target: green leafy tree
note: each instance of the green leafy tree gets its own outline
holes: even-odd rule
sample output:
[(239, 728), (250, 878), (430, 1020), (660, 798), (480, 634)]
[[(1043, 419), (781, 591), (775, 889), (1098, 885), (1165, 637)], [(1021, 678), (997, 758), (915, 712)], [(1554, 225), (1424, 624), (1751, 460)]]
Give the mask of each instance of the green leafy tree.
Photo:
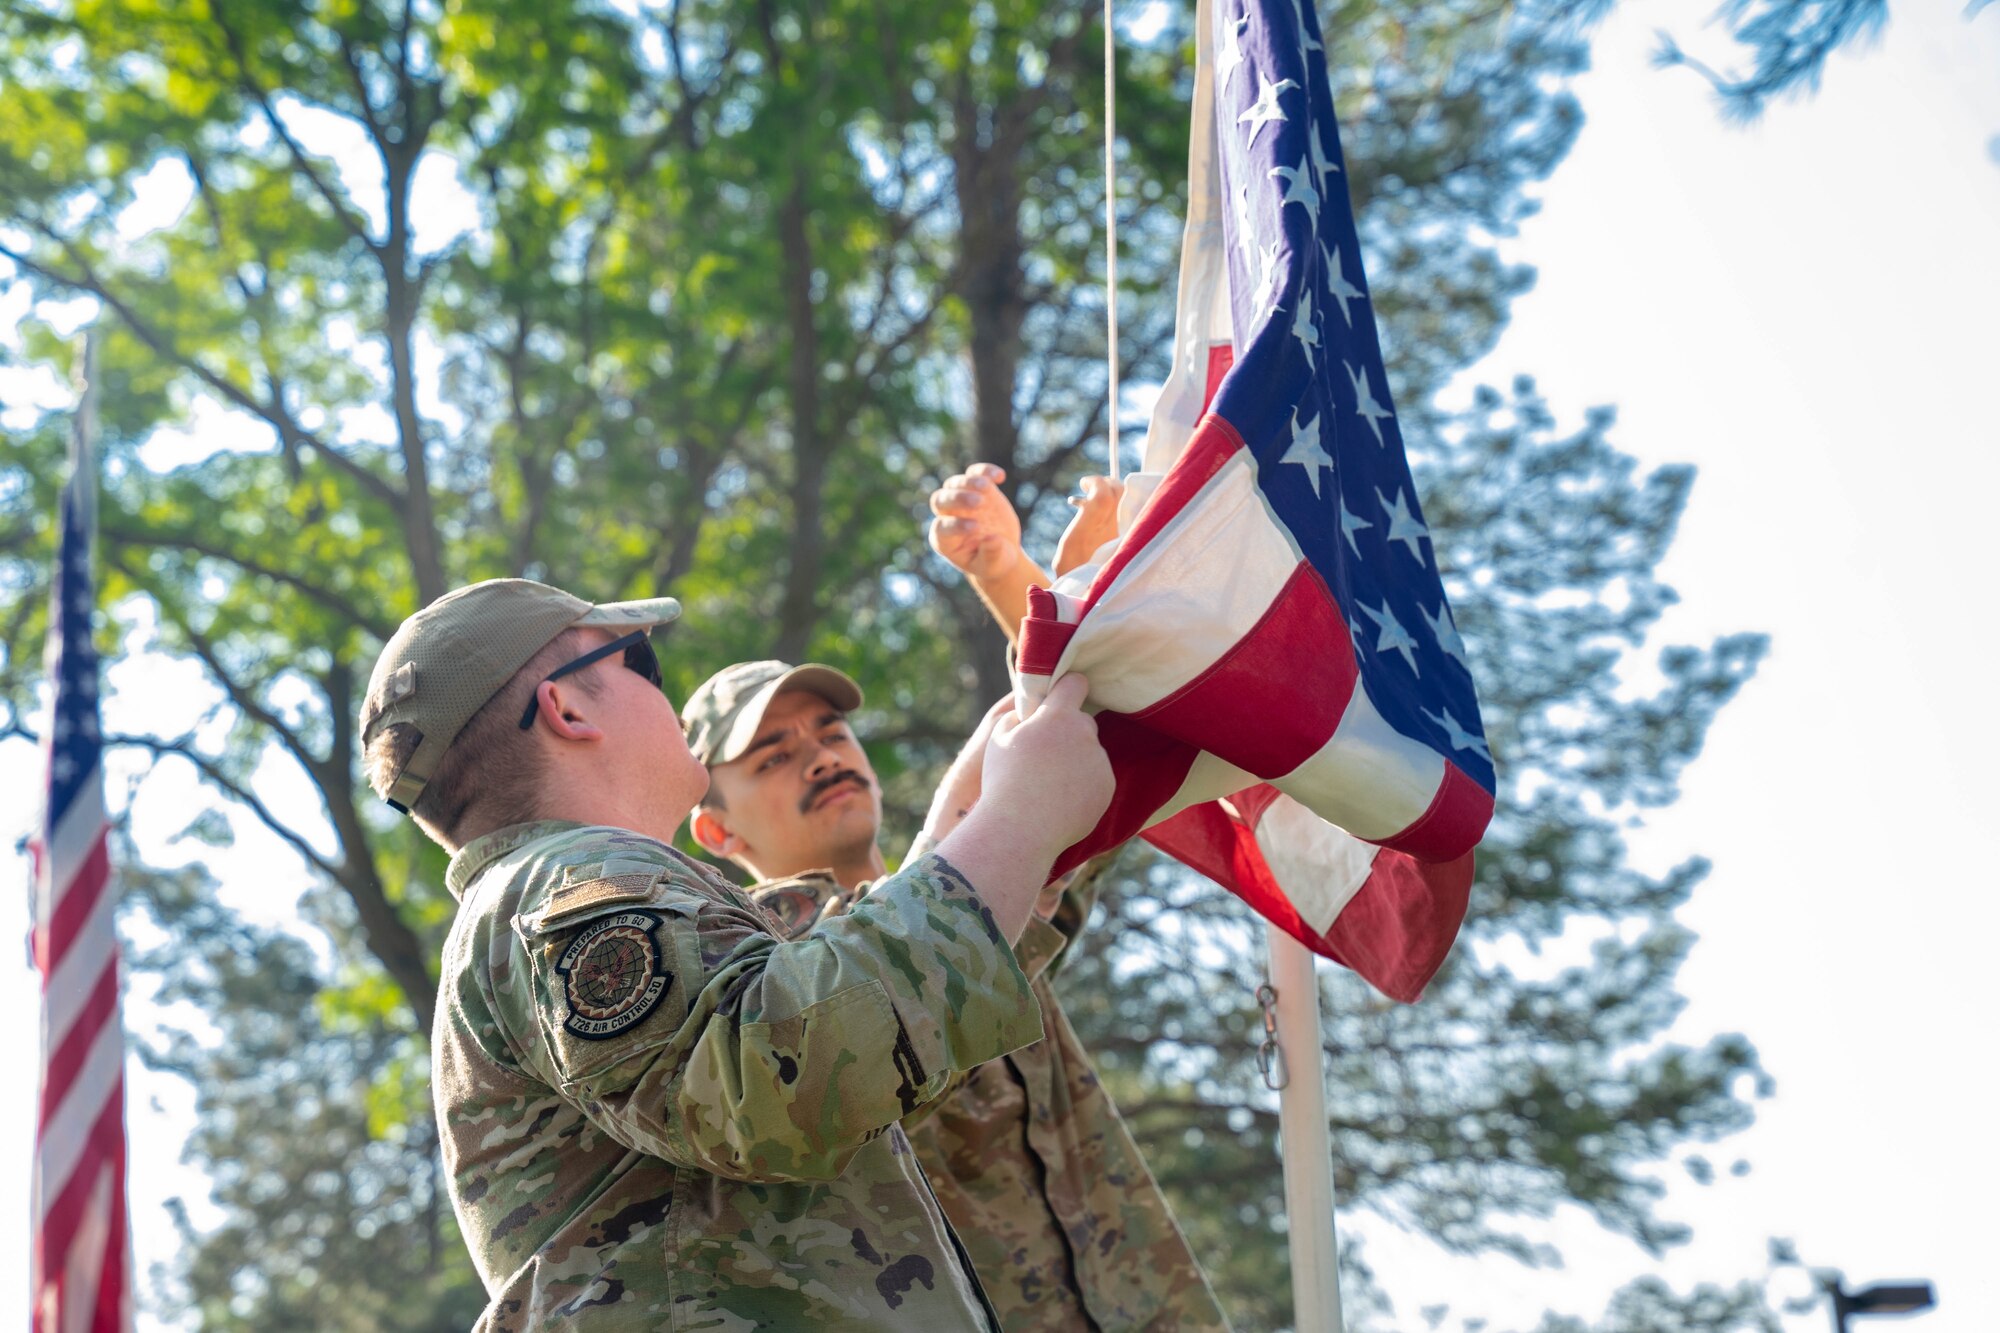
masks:
[(1781, 1327), (1771, 1309), (1767, 1294), (1761, 1285), (1747, 1281), (1726, 1287), (1703, 1283), (1686, 1294), (1677, 1293), (1657, 1278), (1644, 1278), (1624, 1288), (1613, 1298), (1601, 1321), (1593, 1325), (1572, 1316), (1548, 1315), (1533, 1333), (1682, 1333), (1687, 1329), (1707, 1333), (1781, 1333)]
[[(221, 1225), (188, 1233), (174, 1300), (208, 1327), (460, 1327), (481, 1297), (438, 1191), (425, 1067), (437, 948), (452, 911), (437, 852), (359, 786), (352, 721), (373, 655), (399, 618), (455, 583), (504, 573), (546, 577), (605, 598), (673, 592), (689, 612), (666, 636), (670, 694), (743, 656), (825, 657), (851, 666), (876, 704), (865, 719), (905, 833), (938, 761), (1005, 677), (985, 614), (916, 541), (923, 494), (945, 473), (979, 457), (1004, 464), (1042, 539), (1105, 429), (1098, 8), (1085, 4), (662, 0), (625, 7), (300, 0), (50, 3), (0, 9), (0, 261), (42, 301), (91, 296), (100, 308), (107, 650), (198, 662), (216, 702), (186, 733), (119, 735), (297, 854), (300, 922), (280, 932), (243, 923), (200, 871), (134, 873), (140, 968), (203, 1020), (163, 1027), (149, 1056), (196, 1087), (200, 1125), (188, 1151), (212, 1177)], [(1678, 1145), (1741, 1125), (1756, 1058), (1742, 1038), (1662, 1048), (1687, 935), (1672, 919), (1702, 867), (1649, 879), (1624, 866), (1620, 819), (1666, 801), (1711, 718), (1756, 662), (1757, 640), (1641, 652), (1669, 592), (1652, 577), (1692, 480), (1684, 468), (1643, 477), (1607, 442), (1608, 414), (1564, 435), (1526, 384), (1454, 416), (1434, 404), (1446, 381), (1490, 347), (1530, 276), (1492, 254), (1568, 149), (1581, 117), (1561, 86), (1585, 61), (1572, 6), (1504, 11), (1448, 0), (1391, 7), (1362, 0), (1325, 15), (1355, 194), (1399, 405), (1507, 780), (1463, 948), (1422, 1006), (1391, 1010), (1343, 975), (1327, 979), (1341, 1192), (1463, 1250), (1538, 1255), (1513, 1224), (1573, 1200), (1650, 1247), (1674, 1241), (1644, 1170)], [(1248, 1063), (1260, 940), (1227, 897), (1136, 854), (1065, 994), (1243, 1327), (1285, 1322), (1272, 1106)], [(1121, 57), (1121, 331), (1128, 383), (1163, 373), (1181, 207), (1190, 15), (1179, 11)], [(60, 421), (0, 430), (5, 723), (29, 734)], [(224, 418), (261, 440), (169, 467), (154, 449), (160, 432)], [(1508, 960), (1570, 928), (1600, 935), (1591, 966), (1532, 976)], [(131, 236), (128, 207), (174, 178), (189, 202), (165, 227)], [(69, 350), (33, 321), (24, 358), (62, 369)], [(271, 763), (306, 779), (307, 804), (272, 796)]]
[[(1726, 117), (1738, 121), (1754, 121), (1773, 100), (1808, 95), (1818, 90), (1828, 59), (1839, 50), (1868, 46), (1880, 38), (1890, 19), (1889, 0), (1727, 0), (1717, 14), (1729, 35), (1747, 56), (1747, 65), (1734, 71), (1720, 71), (1688, 54), (1671, 36), (1662, 35), (1654, 60), (1663, 67), (1684, 66), (1704, 76), (1714, 88)], [(1968, 21), (1985, 9), (1990, 0), (1970, 0), (1963, 13)]]

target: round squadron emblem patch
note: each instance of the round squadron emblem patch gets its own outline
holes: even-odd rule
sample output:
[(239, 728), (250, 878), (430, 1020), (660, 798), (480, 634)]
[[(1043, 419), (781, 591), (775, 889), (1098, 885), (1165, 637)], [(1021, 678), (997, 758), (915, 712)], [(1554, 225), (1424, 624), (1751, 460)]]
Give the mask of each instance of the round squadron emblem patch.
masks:
[(617, 1036), (635, 1026), (653, 1010), (669, 989), (674, 976), (663, 967), (655, 932), (662, 918), (654, 912), (631, 910), (596, 920), (583, 927), (557, 960), (557, 973), (563, 978), (565, 1000), (569, 1011), (564, 1023), (565, 1030), (586, 1040), (602, 1040)]
[(794, 939), (806, 932), (814, 923), (821, 905), (819, 900), (807, 890), (788, 887), (779, 887), (757, 893), (754, 900), (778, 922), (784, 939)]

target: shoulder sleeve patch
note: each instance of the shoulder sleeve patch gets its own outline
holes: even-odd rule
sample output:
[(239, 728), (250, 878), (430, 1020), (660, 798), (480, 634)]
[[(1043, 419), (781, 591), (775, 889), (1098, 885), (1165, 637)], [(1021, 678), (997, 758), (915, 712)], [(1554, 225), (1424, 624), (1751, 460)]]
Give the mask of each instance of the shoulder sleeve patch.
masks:
[(569, 1033), (589, 1041), (609, 1040), (629, 1030), (650, 1014), (671, 987), (674, 974), (664, 966), (657, 933), (662, 917), (654, 911), (628, 910), (596, 919), (577, 933), (556, 964), (567, 1009), (563, 1025)]
[(603, 875), (564, 883), (553, 891), (542, 909), (522, 923), (531, 931), (540, 931), (620, 905), (646, 903), (656, 898), (661, 874), (656, 872)]

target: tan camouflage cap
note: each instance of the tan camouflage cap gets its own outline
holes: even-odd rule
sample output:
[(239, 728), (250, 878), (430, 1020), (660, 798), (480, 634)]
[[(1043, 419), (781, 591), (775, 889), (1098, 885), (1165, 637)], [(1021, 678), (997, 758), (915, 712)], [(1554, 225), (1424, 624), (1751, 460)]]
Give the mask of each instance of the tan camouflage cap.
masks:
[(691, 695), (681, 717), (691, 752), (707, 767), (727, 763), (740, 756), (754, 739), (768, 705), (779, 693), (789, 690), (806, 690), (819, 694), (844, 712), (861, 707), (864, 697), (857, 683), (838, 669), (814, 662), (797, 667), (777, 660), (737, 663), (713, 675)]
[(392, 806), (407, 813), (435, 772), (442, 756), (475, 713), (554, 637), (573, 626), (600, 626), (625, 630), (648, 628), (675, 620), (681, 611), (677, 600), (662, 598), (595, 605), (549, 585), (522, 579), (493, 579), (454, 590), (408, 618), (385, 645), (372, 674), (359, 719), (364, 748), (380, 726), (406, 722), (420, 730), (422, 741), (387, 790), (376, 789)]

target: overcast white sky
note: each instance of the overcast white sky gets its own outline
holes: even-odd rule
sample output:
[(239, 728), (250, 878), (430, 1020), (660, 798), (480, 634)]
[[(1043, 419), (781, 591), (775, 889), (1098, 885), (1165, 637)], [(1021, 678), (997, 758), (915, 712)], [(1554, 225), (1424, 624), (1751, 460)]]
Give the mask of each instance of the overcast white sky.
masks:
[[(1537, 1273), (1502, 1258), (1454, 1259), (1371, 1218), (1345, 1216), (1397, 1306), (1396, 1328), (1422, 1329), (1421, 1307), (1449, 1303), (1448, 1329), (1473, 1316), (1526, 1327), (1547, 1307), (1594, 1315), (1614, 1288), (1638, 1274), (1729, 1280), (1761, 1273), (1767, 1236), (1791, 1236), (1809, 1264), (1842, 1267), (1853, 1281), (1925, 1276), (1939, 1284), (1940, 1308), (1908, 1323), (1914, 1333), (1990, 1333), (2000, 1314), (1995, 974), (1987, 956), (2000, 936), (2000, 877), (1991, 848), (2000, 730), (1993, 703), (1995, 501), (2000, 479), (2000, 5), (1968, 23), (1957, 0), (1902, 2), (1880, 48), (1835, 59), (1817, 100), (1777, 107), (1753, 129), (1725, 128), (1695, 75), (1647, 67), (1655, 29), (1697, 39), (1707, 10), (1685, 0), (1628, 0), (1598, 37), (1594, 70), (1577, 87), (1589, 120), (1576, 151), (1542, 192), (1546, 209), (1507, 250), (1542, 273), (1480, 379), (1532, 372), (1569, 422), (1600, 401), (1620, 407), (1616, 441), (1649, 464), (1691, 460), (1701, 473), (1666, 575), (1684, 594), (1658, 641), (1688, 642), (1747, 628), (1774, 636), (1770, 661), (1717, 725), (1677, 804), (1634, 836), (1641, 863), (1657, 868), (1699, 852), (1717, 866), (1683, 917), (1702, 935), (1682, 979), (1689, 1002), (1674, 1035), (1696, 1043), (1721, 1030), (1748, 1033), (1778, 1084), (1753, 1129), (1709, 1151), (1719, 1164), (1747, 1158), (1751, 1174), (1700, 1188), (1670, 1167), (1664, 1213), (1692, 1224), (1696, 1239), (1660, 1264), (1576, 1214), (1548, 1227), (1568, 1265)], [(163, 1198), (200, 1189), (199, 1177), (173, 1163), (190, 1116), (186, 1090), (133, 1069), (133, 1198), (142, 1267), (172, 1253)], [(36, 982), (15, 945), (27, 923), (20, 893), (0, 892), (0, 1011), (16, 1015), (3, 1050), (9, 1068), (31, 1069)], [(285, 911), (296, 864), (269, 839), (250, 835), (221, 861), (232, 899), (265, 920)], [(19, 742), (0, 750), (0, 883), (23, 884), (27, 863), (7, 850), (35, 817), (38, 760)], [(199, 711), (197, 682), (153, 676), (113, 681), (150, 725), (167, 728)], [(28, 1097), (0, 1101), (0, 1199), (26, 1200), (32, 1119)], [(139, 834), (156, 851), (187, 816), (185, 771), (164, 770), (148, 785)], [(26, 1304), (24, 1209), (0, 1212), (0, 1311)], [(0, 406), (54, 390), (0, 374)], [(0, 296), (0, 341), (23, 310)], [(1789, 1327), (1824, 1329), (1822, 1309)]]

